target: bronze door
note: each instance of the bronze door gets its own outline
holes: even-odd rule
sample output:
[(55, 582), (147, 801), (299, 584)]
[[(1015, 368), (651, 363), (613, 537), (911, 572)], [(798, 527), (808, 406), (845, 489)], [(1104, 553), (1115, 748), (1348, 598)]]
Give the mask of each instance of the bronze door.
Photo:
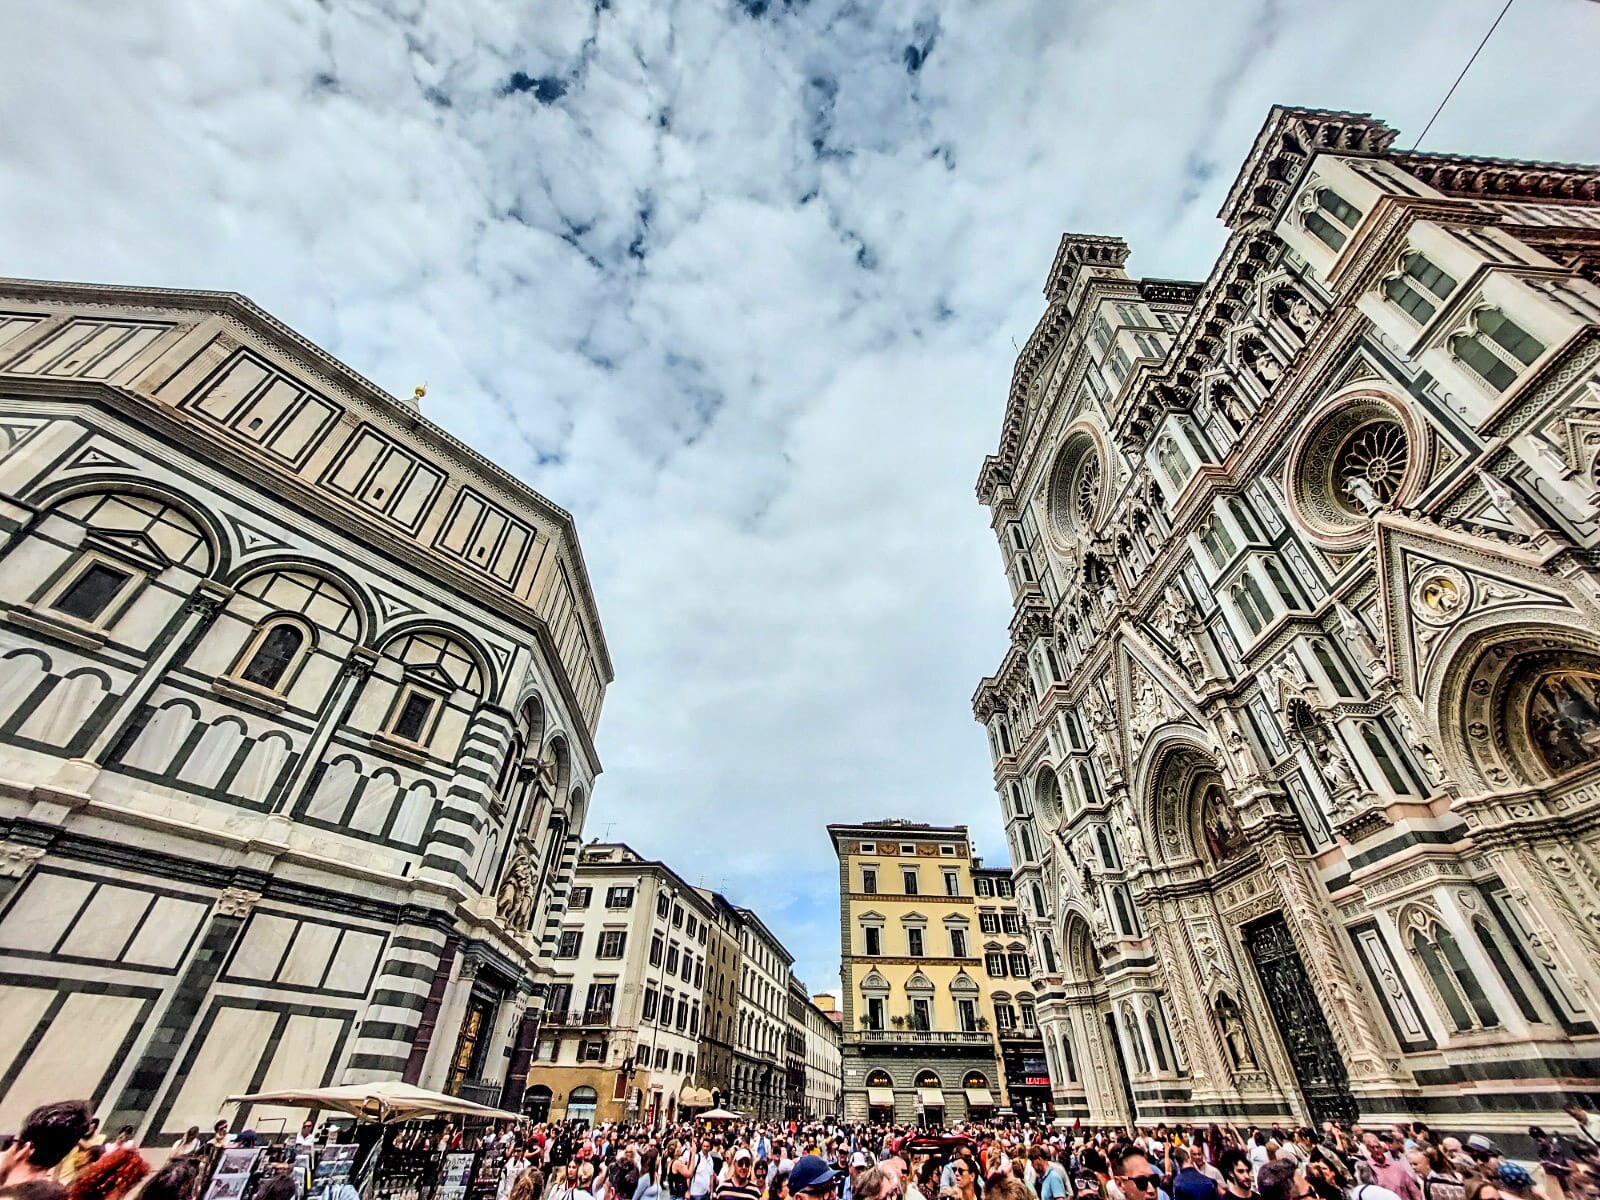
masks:
[(1244, 928), (1246, 944), (1281, 1039), (1289, 1056), (1314, 1127), (1332, 1119), (1347, 1125), (1359, 1116), (1342, 1058), (1308, 978), (1292, 936), (1281, 913)]

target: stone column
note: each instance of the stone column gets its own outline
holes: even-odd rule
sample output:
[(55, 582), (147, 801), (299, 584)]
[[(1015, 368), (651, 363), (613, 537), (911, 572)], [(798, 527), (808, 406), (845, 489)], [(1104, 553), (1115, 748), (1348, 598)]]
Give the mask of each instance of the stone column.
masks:
[(143, 1127), (153, 1112), (161, 1090), (242, 927), (261, 894), (238, 887), (227, 889), (217, 899), (211, 919), (197, 942), (164, 1009), (146, 1034), (143, 1050), (105, 1123), (113, 1128), (133, 1124), (141, 1135), (152, 1131)]
[(342, 1083), (351, 1084), (402, 1078), (420, 1030), (436, 973), (442, 965), (448, 970), (445, 954), (449, 933), (449, 918), (437, 910), (409, 908), (396, 927), (345, 1066)]
[(456, 978), (449, 983), (436, 1025), (432, 1043), (427, 1054), (419, 1085), (429, 1090), (441, 1090), (446, 1080), (479, 965), (476, 961), (461, 957)]

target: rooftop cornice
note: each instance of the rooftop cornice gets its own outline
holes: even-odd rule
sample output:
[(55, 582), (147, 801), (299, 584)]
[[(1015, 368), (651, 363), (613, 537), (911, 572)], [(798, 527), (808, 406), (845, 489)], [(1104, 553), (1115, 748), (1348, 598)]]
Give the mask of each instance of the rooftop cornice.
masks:
[(1065, 295), (1078, 268), (1088, 265), (1122, 269), (1130, 253), (1129, 247), (1122, 238), (1116, 236), (1070, 233), (1062, 235), (1044, 287), (1044, 294), (1052, 301)]
[(1508, 159), (1440, 153), (1410, 151), (1391, 154), (1390, 160), (1424, 183), (1450, 196), (1489, 199), (1521, 199), (1545, 202), (1571, 201), (1591, 204), (1600, 199), (1600, 165)]
[(1349, 156), (1374, 156), (1387, 152), (1398, 132), (1369, 114), (1274, 105), (1257, 136), (1218, 215), (1233, 230), (1259, 221), (1272, 222), (1311, 159), (1319, 151)]

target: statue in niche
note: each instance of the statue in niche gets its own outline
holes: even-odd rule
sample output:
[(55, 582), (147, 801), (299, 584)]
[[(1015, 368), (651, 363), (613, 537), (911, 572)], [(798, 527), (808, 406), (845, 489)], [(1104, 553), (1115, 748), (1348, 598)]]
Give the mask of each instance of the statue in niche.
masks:
[(1316, 316), (1310, 304), (1299, 294), (1295, 292), (1287, 303), (1287, 316), (1291, 325), (1304, 334), (1310, 333), (1316, 324)]
[(1349, 759), (1330, 731), (1328, 737), (1314, 746), (1314, 755), (1330, 793), (1335, 812), (1340, 815), (1352, 810), (1354, 797), (1361, 787)]
[(1221, 789), (1214, 786), (1207, 789), (1202, 801), (1201, 813), (1205, 842), (1213, 862), (1219, 865), (1244, 848), (1243, 833), (1233, 806)]
[(1190, 673), (1197, 676), (1203, 674), (1204, 664), (1196, 644), (1199, 627), (1199, 620), (1187, 599), (1174, 585), (1169, 584), (1165, 590), (1164, 603), (1160, 611), (1159, 620), (1162, 631), (1172, 643), (1180, 663)]
[(1343, 480), (1342, 489), (1354, 504), (1366, 515), (1373, 515), (1383, 507), (1383, 502), (1372, 482), (1362, 475), (1350, 475)]
[(531, 860), (524, 845), (517, 850), (509, 865), (497, 896), (496, 915), (508, 928), (516, 932), (525, 932), (530, 927), (534, 903), (534, 874)]
[(1250, 1046), (1242, 1016), (1230, 996), (1224, 993), (1217, 997), (1214, 1008), (1219, 1030), (1233, 1066), (1237, 1070), (1256, 1070), (1256, 1065)]
[(1543, 762), (1553, 773), (1560, 774), (1600, 760), (1600, 675), (1585, 670), (1560, 670), (1544, 675), (1530, 696), (1527, 707), (1527, 726), (1530, 739)]
[(1394, 711), (1396, 718), (1406, 742), (1422, 765), (1430, 784), (1437, 786), (1445, 781), (1445, 773), (1441, 763), (1432, 748), (1423, 738), (1415, 723), (1403, 705), (1395, 704)]

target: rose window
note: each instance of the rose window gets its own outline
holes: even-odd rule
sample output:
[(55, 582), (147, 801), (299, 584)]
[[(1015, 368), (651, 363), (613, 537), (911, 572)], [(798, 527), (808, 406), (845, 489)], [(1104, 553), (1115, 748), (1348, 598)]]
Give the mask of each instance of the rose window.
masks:
[(1364, 513), (1376, 505), (1387, 505), (1395, 499), (1409, 462), (1408, 444), (1403, 428), (1396, 421), (1380, 421), (1362, 427), (1348, 438), (1335, 456), (1333, 474), (1348, 506)]
[(1073, 482), (1072, 495), (1074, 514), (1080, 528), (1086, 528), (1091, 524), (1098, 507), (1101, 483), (1099, 460), (1091, 454), (1086, 454)]

